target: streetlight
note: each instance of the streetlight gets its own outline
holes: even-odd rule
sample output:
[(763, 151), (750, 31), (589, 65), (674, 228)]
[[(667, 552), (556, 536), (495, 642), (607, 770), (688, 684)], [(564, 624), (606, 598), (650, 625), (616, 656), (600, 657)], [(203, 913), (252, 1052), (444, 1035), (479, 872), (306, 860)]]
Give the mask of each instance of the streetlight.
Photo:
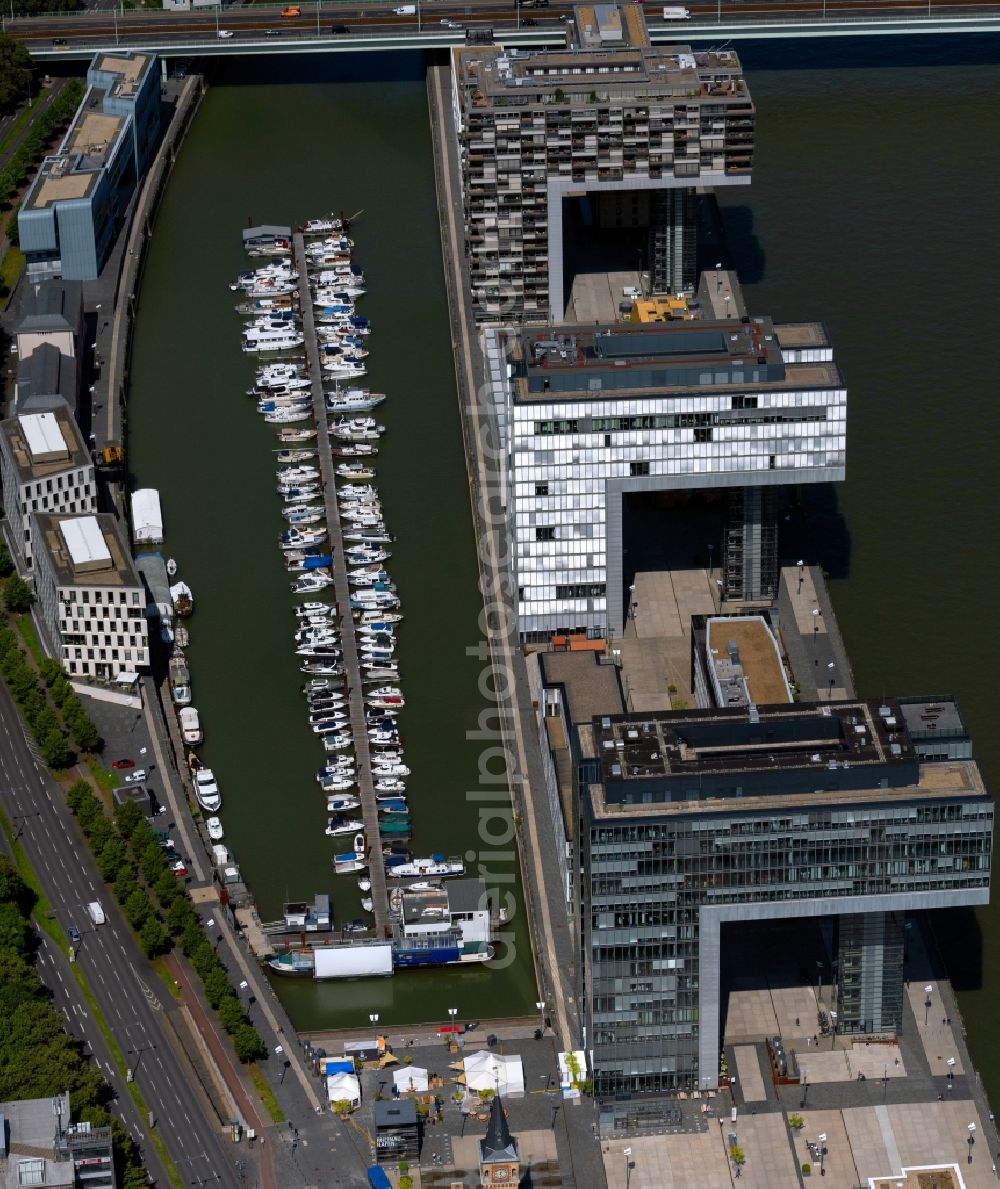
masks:
[(808, 1089), (807, 1072), (804, 1071), (802, 1077), (802, 1096), (800, 1104), (800, 1109), (805, 1109)]
[(817, 970), (817, 1004), (821, 1003), (822, 991), (822, 974), (823, 964), (822, 960), (816, 960)]
[(973, 1149), (975, 1141), (974, 1134), (976, 1130), (976, 1124), (973, 1122), (969, 1123), (967, 1128), (969, 1133), (967, 1142), (969, 1150), (968, 1157), (968, 1163), (971, 1165), (973, 1158)]
[(827, 1151), (826, 1145), (827, 1139), (826, 1133), (822, 1133), (818, 1136), (818, 1140), (820, 1147), (821, 1176), (825, 1176), (825, 1170), (824, 1165), (825, 1155)]
[(380, 1017), (378, 1012), (370, 1012), (369, 1015), (369, 1019), (373, 1027), (377, 1026)]
[(886, 1099), (887, 1077), (887, 1062), (884, 1066), (883, 1081), (883, 1105)]
[(450, 1007), (447, 1009), (451, 1024), (451, 1028), (450, 1030), (452, 1036), (455, 1032), (456, 1018), (458, 1009), (454, 1007)]
[(833, 690), (835, 681), (835, 669), (836, 667), (835, 662), (829, 662), (827, 667), (829, 674), (829, 694), (828, 701), (832, 701)]
[(623, 1154), (625, 1162), (626, 1182), (626, 1189), (629, 1189), (630, 1183), (630, 1175), (632, 1164), (630, 1159), (632, 1152), (631, 1146), (623, 1149)]
[(929, 984), (924, 987), (925, 999), (925, 1028), (928, 1024), (929, 1011), (932, 1004), (931, 996), (933, 990), (933, 986)]
[(535, 1005), (540, 1014), (540, 1032), (544, 1032), (544, 1015), (545, 1001), (536, 1001)]
[(127, 1074), (126, 1078), (127, 1082), (133, 1082), (141, 1061), (142, 1052), (155, 1050), (155, 1044), (148, 1045), (140, 1045), (133, 1049), (131, 1048), (127, 1049), (127, 1055), (135, 1055), (137, 1059), (135, 1063), (134, 1067), (127, 1069)]
[(817, 607), (812, 609), (813, 621), (814, 655), (814, 664), (818, 668), (818, 641), (819, 619), (820, 611)]

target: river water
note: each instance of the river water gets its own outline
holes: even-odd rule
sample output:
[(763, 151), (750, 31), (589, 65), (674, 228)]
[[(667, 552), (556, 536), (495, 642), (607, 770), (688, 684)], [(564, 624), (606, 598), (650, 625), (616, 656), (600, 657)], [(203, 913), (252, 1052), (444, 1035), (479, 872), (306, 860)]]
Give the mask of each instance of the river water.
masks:
[[(156, 227), (139, 315), (132, 369), (130, 458), (137, 480), (162, 490), (168, 542), (198, 600), (190, 651), (196, 700), (208, 730), (204, 752), (221, 776), (227, 833), (266, 917), (278, 914), (281, 900), (332, 887), (322, 803), (310, 776), (319, 759), (298, 697), (287, 586), (273, 538), (280, 528), (270, 455), (274, 437), (240, 396), (249, 376), (226, 282), (243, 263), (238, 232), (247, 220), (290, 222), (331, 209), (365, 210), (354, 231), (370, 288), (362, 310), (375, 321), (369, 382), (391, 394), (378, 478), (397, 537), (392, 566), (408, 614), (400, 652), (408, 705), (404, 721), (418, 846), (460, 853), (476, 846), (476, 816), (464, 793), (475, 786), (478, 751), (464, 739), (484, 703), (477, 692), (480, 664), (464, 651), (478, 643), (474, 556), (443, 294), (421, 60), (400, 55), (254, 61), (215, 80), (185, 145)], [(1000, 257), (994, 226), (1000, 167), (991, 130), (1000, 126), (1000, 44), (996, 39), (878, 39), (738, 46), (758, 109), (758, 147), (753, 186), (723, 200), (733, 250), (754, 312), (827, 323), (849, 390), (848, 480), (833, 493), (809, 494), (809, 535), (791, 548), (825, 564), (861, 694), (955, 692), (969, 721), (988, 780), (1000, 770), (1000, 736), (994, 733), (994, 683), (1000, 652), (987, 610), (1000, 576), (996, 547), (1000, 405), (990, 347), (998, 312), (994, 284)], [(508, 970), (437, 971), (357, 984), (280, 983), (279, 990), (300, 1027), (356, 1025), (377, 1009), (386, 1023), (440, 1019), (448, 1005), (475, 1017), (524, 1012), (534, 999), (528, 943), (519, 922), (514, 934), (516, 960)], [(999, 947), (989, 943), (1000, 909), (950, 914), (941, 934), (969, 1029), (972, 1053), (994, 1099), (1000, 1091), (1000, 1033), (990, 999), (1000, 987)], [(340, 917), (357, 915), (352, 889), (333, 888)]]

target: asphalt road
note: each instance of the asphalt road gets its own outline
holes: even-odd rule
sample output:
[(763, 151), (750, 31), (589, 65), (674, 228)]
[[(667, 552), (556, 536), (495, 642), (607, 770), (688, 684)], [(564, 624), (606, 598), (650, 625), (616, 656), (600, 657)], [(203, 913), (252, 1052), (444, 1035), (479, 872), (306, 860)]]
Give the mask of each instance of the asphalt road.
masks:
[[(5, 20), (6, 32), (36, 49), (51, 48), (52, 39), (64, 39), (68, 46), (110, 36), (125, 44), (131, 38), (176, 36), (179, 41), (198, 33), (212, 37), (221, 28), (236, 37), (265, 34), (276, 37), (330, 32), (331, 28), (355, 32), (432, 28), (450, 19), (459, 25), (510, 27), (533, 19), (537, 24), (551, 26), (572, 13), (570, 5), (556, 3), (541, 9), (529, 9), (527, 1), (467, 0), (459, 5), (452, 0), (422, 0), (419, 15), (395, 15), (392, 4), (377, 3), (361, 6), (348, 0), (344, 3), (300, 4), (298, 17), (281, 17), (279, 7), (230, 6), (206, 11), (135, 11), (119, 12), (96, 9), (55, 16), (26, 17)], [(761, 18), (794, 15), (800, 17), (872, 16), (893, 13), (901, 18), (928, 13), (928, 5), (917, 0), (830, 0), (825, 4), (809, 0), (722, 0), (716, 3), (689, 3), (692, 21), (700, 18), (755, 21)], [(932, 0), (932, 10), (940, 15), (944, 10), (953, 15), (997, 12), (997, 0)], [(650, 20), (658, 19), (662, 5), (646, 4)], [(677, 21), (679, 32), (686, 22)]]
[[(165, 989), (136, 944), (82, 837), (59, 789), (29, 745), (19, 715), (5, 687), (0, 684), (0, 787), (4, 806), (59, 922), (65, 930), (74, 924), (83, 935), (77, 958), (105, 1019), (135, 1073), (135, 1082), (185, 1185), (213, 1183), (240, 1189), (234, 1161), (239, 1152), (223, 1135), (216, 1118), (205, 1113), (190, 1070), (174, 1051), (164, 1013), (173, 1009)], [(51, 946), (42, 965), (49, 986), (54, 983), (72, 1022), (88, 1010), (55, 959)], [(144, 1153), (156, 1154), (148, 1140), (148, 1121), (132, 1117), (127, 1123), (135, 1136), (137, 1128)], [(106, 913), (106, 923), (96, 928), (90, 921), (85, 904), (99, 898)], [(116, 1072), (112, 1080), (123, 1104), (128, 1094)], [(84, 1016), (91, 1047), (100, 1052), (91, 1034), (94, 1023)], [(115, 1069), (106, 1051), (100, 1059), (105, 1067)]]

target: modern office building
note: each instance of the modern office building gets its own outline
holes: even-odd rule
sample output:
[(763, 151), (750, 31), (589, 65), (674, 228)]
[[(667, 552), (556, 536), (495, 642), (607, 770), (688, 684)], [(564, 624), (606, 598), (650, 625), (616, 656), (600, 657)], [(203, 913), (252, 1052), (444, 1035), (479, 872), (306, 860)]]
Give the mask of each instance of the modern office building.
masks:
[(812, 323), (775, 325), (768, 317), (582, 327), (577, 325), (489, 330), (485, 334), (487, 364), (505, 450), (504, 500), (511, 542), (521, 640), (540, 643), (556, 632), (617, 636), (624, 626), (623, 513), (625, 497), (637, 493), (722, 491), (729, 505), (717, 552), (725, 600), (768, 600), (776, 594), (778, 564), (776, 494), (783, 485), (832, 482), (845, 476), (846, 391), (823, 326)]
[(754, 143), (754, 110), (737, 55), (732, 50), (693, 52), (686, 46), (650, 46), (640, 5), (602, 4), (574, 7), (564, 50), (458, 47), (452, 53), (453, 104), (462, 160), (466, 246), (476, 318), (494, 322), (564, 320), (564, 205), (572, 199), (588, 200), (592, 220), (606, 228), (648, 226), (646, 256), (653, 293), (669, 293), (692, 288), (695, 283), (695, 189), (750, 183)]
[(59, 1189), (115, 1189), (112, 1136), (110, 1127), (94, 1127), (87, 1123), (71, 1124), (69, 1092), (50, 1098), (21, 1100), (0, 1104), (0, 1188), (5, 1189), (24, 1189), (28, 1186), (44, 1186)]
[[(7, 538), (19, 568), (30, 569), (32, 564), (31, 517), (37, 513), (68, 514), (92, 513), (96, 511), (96, 488), (94, 464), (77, 425), (68, 408), (59, 404), (49, 411), (19, 415), (0, 424), (0, 473), (2, 477), (3, 505), (7, 523)], [(34, 353), (31, 359), (40, 359), (55, 349), (47, 345)]]
[(159, 131), (160, 91), (158, 61), (155, 55), (133, 52), (101, 52), (95, 55), (87, 74), (87, 91), (57, 153), (45, 158), (26, 194), (18, 216), (20, 243), (26, 256), (28, 280), (50, 277), (78, 280), (95, 280), (101, 271), (132, 196), (152, 154)]
[(145, 590), (113, 516), (106, 514), (72, 517), (34, 513), (31, 525), (34, 560), (34, 583), (49, 654), (58, 657), (70, 676), (99, 678), (113, 681), (149, 665)]
[(902, 924), (907, 911), (988, 903), (994, 807), (957, 706), (952, 700), (886, 699), (599, 716), (573, 733), (579, 783), (582, 878), (581, 944), (585, 973), (581, 990), (603, 1132), (657, 1125), (667, 1116), (671, 1095), (718, 1086), (722, 1002), (720, 970), (727, 926), (784, 919), (833, 918), (839, 1031), (892, 1032), (901, 1024)]

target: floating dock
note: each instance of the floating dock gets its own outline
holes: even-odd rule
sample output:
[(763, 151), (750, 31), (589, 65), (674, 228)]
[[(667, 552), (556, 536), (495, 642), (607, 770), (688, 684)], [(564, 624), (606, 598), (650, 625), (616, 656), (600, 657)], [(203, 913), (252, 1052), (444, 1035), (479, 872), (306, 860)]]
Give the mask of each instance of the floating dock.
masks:
[(297, 231), (293, 238), (293, 258), (302, 283), (301, 311), (306, 353), (312, 385), (313, 411), (317, 429), (316, 445), (322, 481), (327, 531), (333, 559), (334, 590), (340, 617), (341, 644), (351, 726), (357, 764), (357, 782), (365, 829), (376, 938), (386, 938), (389, 925), (385, 869), (382, 857), (382, 844), (371, 769), (371, 759), (355, 624), (351, 609), (350, 594), (339, 511), (322, 371), (316, 337), (313, 305), (308, 292), (308, 268), (303, 235)]

